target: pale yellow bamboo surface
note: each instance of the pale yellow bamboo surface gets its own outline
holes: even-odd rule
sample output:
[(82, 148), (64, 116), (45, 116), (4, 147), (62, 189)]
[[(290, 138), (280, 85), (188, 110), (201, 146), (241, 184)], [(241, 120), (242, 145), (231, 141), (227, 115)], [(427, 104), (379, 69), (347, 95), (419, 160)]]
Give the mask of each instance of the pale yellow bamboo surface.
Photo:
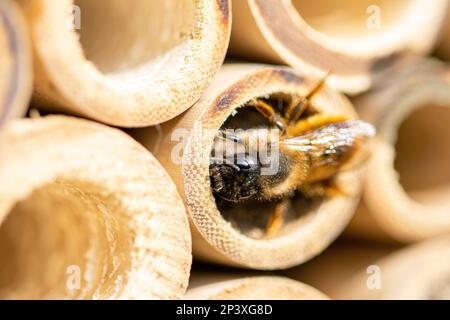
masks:
[(10, 121), (0, 136), (0, 275), (0, 299), (173, 299), (182, 297), (187, 287), (191, 260), (191, 239), (184, 207), (173, 183), (162, 167), (145, 149), (124, 133), (89, 121), (60, 116), (51, 116), (42, 118)]
[(316, 77), (320, 77), (331, 71), (327, 83), (333, 87), (349, 93), (356, 93), (368, 90), (373, 84), (384, 80), (378, 76), (381, 72), (394, 65), (404, 57), (410, 54), (425, 55), (433, 49), (438, 38), (449, 2), (445, 0), (434, 1), (432, 6), (428, 0), (402, 0), (390, 1), (354, 0), (350, 1), (328, 0), (305, 1), (301, 0), (234, 0), (233, 5), (233, 26), (230, 52), (237, 57), (245, 57), (253, 60), (281, 64), (287, 64)]
[(169, 120), (190, 107), (199, 97), (221, 65), (227, 48), (231, 25), (228, 0), (151, 0), (124, 1), (120, 0), (18, 0), (25, 13), (30, 27), (35, 59), (35, 92), (33, 101), (39, 108), (68, 112), (97, 120), (112, 125), (127, 127), (142, 127)]
[(393, 239), (404, 242), (418, 241), (441, 234), (450, 232), (450, 141), (450, 70), (448, 66), (433, 60), (413, 59), (404, 62), (395, 71), (387, 74), (384, 85), (371, 92), (356, 98), (354, 102), (362, 118), (375, 124), (378, 131), (368, 168), (362, 204), (350, 226), (349, 233), (358, 237), (382, 240)]
[(0, 128), (7, 120), (24, 116), (27, 109), (29, 101), (31, 97), (32, 83), (31, 49), (29, 41), (28, 30), (23, 16), (19, 8), (15, 2), (8, 0), (0, 1)]
[(191, 277), (190, 286), (184, 299), (197, 300), (321, 300), (328, 299), (324, 294), (314, 288), (297, 281), (288, 278), (277, 276), (256, 276), (238, 277), (217, 273), (194, 273)]

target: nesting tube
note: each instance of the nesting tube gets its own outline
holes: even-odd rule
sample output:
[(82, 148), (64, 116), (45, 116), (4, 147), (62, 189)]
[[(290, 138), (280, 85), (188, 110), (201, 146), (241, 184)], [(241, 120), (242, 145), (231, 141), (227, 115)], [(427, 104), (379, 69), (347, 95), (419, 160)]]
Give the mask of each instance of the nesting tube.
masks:
[(19, 7), (13, 2), (9, 0), (0, 1), (0, 126), (10, 119), (20, 117), (24, 115), (31, 97), (32, 83), (31, 49), (25, 21)]
[(321, 300), (328, 299), (323, 293), (305, 284), (288, 278), (276, 276), (258, 276), (238, 278), (216, 275), (214, 278), (209, 275), (194, 274), (190, 284), (190, 288), (187, 292), (185, 299), (194, 300)]
[(230, 0), (171, 0), (137, 1), (105, 0), (94, 1), (86, 0), (20, 0), (30, 26), (36, 63), (34, 104), (41, 108), (67, 112), (87, 117), (112, 125), (127, 127), (147, 126), (169, 120), (190, 107), (199, 97), (221, 65), (228, 45), (230, 29)]
[(407, 242), (419, 240), (450, 232), (450, 148), (450, 74), (447, 66), (432, 60), (413, 59), (405, 62), (397, 69), (387, 76), (388, 81), (376, 90), (354, 100), (362, 118), (373, 123), (377, 128), (378, 135), (373, 144), (372, 156), (369, 162), (362, 205), (350, 225), (349, 234), (371, 239)]
[(299, 266), (286, 271), (286, 275), (295, 280), (304, 282), (314, 287), (333, 299), (337, 299), (341, 298), (341, 291), (354, 276), (365, 270), (366, 274), (366, 281), (377, 269), (376, 261), (398, 250), (398, 246), (389, 246), (385, 244), (369, 244), (366, 242), (354, 242), (345, 240), (339, 240), (319, 256), (308, 262)]
[(444, 25), (440, 41), (437, 52), (439, 57), (440, 57), (446, 60), (450, 60), (450, 7), (447, 12), (447, 16)]
[[(247, 104), (256, 98), (276, 96), (290, 97), (294, 95), (306, 96), (317, 84), (319, 80), (305, 77), (289, 68), (247, 64), (232, 64), (224, 66), (208, 89), (196, 105), (183, 115), (155, 129), (141, 129), (133, 133), (136, 138), (154, 153), (175, 181), (187, 207), (192, 227), (194, 256), (199, 259), (234, 266), (259, 269), (273, 269), (286, 268), (303, 262), (318, 254), (334, 240), (346, 225), (353, 214), (359, 198), (363, 170), (363, 166), (339, 173), (336, 179), (349, 188), (348, 192), (336, 195), (313, 204), (305, 204), (297, 197), (291, 198), (292, 213), (278, 232), (271, 238), (264, 237), (264, 226), (259, 223), (273, 211), (271, 202), (249, 208), (233, 207), (226, 209), (219, 207), (212, 191), (210, 179), (210, 156), (215, 138), (221, 128), (227, 120), (236, 119), (243, 127), (249, 124), (239, 118), (241, 113), (248, 109)], [(351, 103), (342, 95), (337, 93), (325, 86), (314, 97), (311, 102), (318, 113), (339, 114), (354, 118), (355, 114)]]
[(450, 300), (450, 237), (447, 235), (442, 237), (423, 242), (398, 251), (373, 263), (374, 268), (369, 274), (366, 270), (362, 270), (339, 289), (338, 298), (343, 299), (381, 299), (388, 300), (392, 299), (411, 300)]
[(173, 299), (182, 297), (187, 286), (191, 261), (191, 241), (187, 219), (181, 199), (168, 175), (150, 153), (123, 132), (84, 120), (60, 116), (10, 121), (2, 133), (0, 143), (1, 150), (0, 159), (0, 299)]
[(435, 1), (431, 7), (428, 0), (398, 1), (343, 1), (261, 0), (235, 0), (233, 4), (233, 27), (231, 41), (231, 53), (236, 56), (250, 58), (272, 63), (284, 63), (318, 77), (328, 72), (332, 73), (327, 82), (333, 87), (348, 93), (357, 93), (368, 89), (373, 82), (377, 82), (380, 72), (393, 65), (409, 52), (420, 55), (429, 52), (433, 47), (441, 29), (448, 3), (446, 0)]

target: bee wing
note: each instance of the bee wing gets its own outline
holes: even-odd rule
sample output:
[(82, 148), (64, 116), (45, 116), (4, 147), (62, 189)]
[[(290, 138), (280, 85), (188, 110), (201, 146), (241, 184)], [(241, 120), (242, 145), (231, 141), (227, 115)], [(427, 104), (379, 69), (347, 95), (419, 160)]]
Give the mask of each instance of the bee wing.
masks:
[[(369, 123), (359, 120), (349, 120), (347, 121), (332, 123), (301, 135), (284, 139), (278, 143), (292, 151), (304, 152), (308, 154), (311, 160), (313, 167), (335, 166), (353, 168), (358, 164), (362, 164), (368, 159), (369, 152), (358, 152), (366, 149), (364, 143), (375, 135), (375, 128)], [(353, 161), (349, 161), (351, 157)]]

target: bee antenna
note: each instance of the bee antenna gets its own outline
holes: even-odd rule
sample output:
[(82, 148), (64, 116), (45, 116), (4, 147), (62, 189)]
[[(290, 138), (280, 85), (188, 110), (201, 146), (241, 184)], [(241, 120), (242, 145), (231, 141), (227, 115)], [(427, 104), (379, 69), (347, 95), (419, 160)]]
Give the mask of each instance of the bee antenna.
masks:
[(330, 68), (325, 74), (318, 82), (313, 88), (306, 96), (306, 99), (310, 99), (311, 98), (321, 90), (325, 83), (327, 79), (330, 75), (332, 72), (332, 70)]

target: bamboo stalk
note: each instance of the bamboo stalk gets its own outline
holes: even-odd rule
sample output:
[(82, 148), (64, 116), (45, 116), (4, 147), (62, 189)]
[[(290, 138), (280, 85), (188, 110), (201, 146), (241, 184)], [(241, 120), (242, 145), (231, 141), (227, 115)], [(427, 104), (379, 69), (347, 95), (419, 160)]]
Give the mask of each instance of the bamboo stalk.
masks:
[(230, 49), (233, 55), (250, 58), (272, 63), (284, 63), (317, 77), (331, 71), (331, 75), (328, 79), (328, 85), (348, 93), (357, 93), (369, 89), (375, 81), (384, 81), (378, 78), (380, 72), (393, 65), (409, 52), (420, 55), (429, 52), (433, 47), (441, 27), (449, 3), (445, 0), (434, 1), (432, 7), (427, 0), (401, 1), (343, 1), (259, 0), (234, 0), (233, 5), (233, 26)]
[(344, 299), (376, 299), (441, 300), (446, 300), (450, 299), (450, 236), (446, 236), (420, 243), (394, 253), (374, 263), (378, 267), (380, 279), (380, 288), (375, 288), (367, 285), (369, 276), (365, 269), (358, 273), (339, 290), (339, 298)]
[(371, 275), (371, 271), (376, 260), (386, 256), (399, 248), (396, 246), (389, 246), (377, 244), (360, 243), (339, 240), (320, 255), (312, 260), (302, 265), (286, 271), (286, 275), (295, 280), (307, 283), (316, 288), (327, 295), (332, 299), (337, 299), (341, 298), (341, 290), (355, 275), (365, 269), (366, 275), (366, 279)]
[(25, 114), (31, 96), (32, 84), (31, 50), (28, 36), (25, 21), (17, 5), (8, 0), (0, 2), (0, 104), (0, 126), (9, 119), (20, 117)]
[(450, 142), (450, 73), (448, 67), (435, 61), (413, 59), (412, 61), (406, 61), (390, 74), (386, 74), (386, 83), (373, 92), (362, 96), (354, 100), (362, 118), (376, 124), (379, 136), (375, 139), (373, 154), (368, 166), (367, 177), (364, 194), (364, 202), (350, 225), (349, 233), (361, 237), (382, 240), (393, 239), (404, 242), (416, 241), (450, 232), (450, 154), (448, 146)]
[[(318, 80), (305, 77), (288, 68), (246, 64), (225, 65), (198, 103), (185, 114), (155, 129), (142, 129), (133, 133), (141, 143), (154, 153), (172, 177), (184, 199), (189, 214), (192, 227), (194, 256), (198, 259), (222, 264), (258, 269), (273, 269), (286, 268), (303, 262), (318, 254), (332, 242), (343, 229), (352, 215), (358, 202), (363, 169), (359, 168), (340, 173), (337, 179), (351, 189), (347, 195), (337, 195), (310, 207), (297, 202), (297, 198), (290, 199), (295, 208), (292, 220), (287, 222), (273, 238), (261, 238), (262, 231), (256, 221), (269, 215), (271, 211), (270, 204), (255, 208), (243, 210), (235, 206), (226, 212), (219, 208), (212, 193), (209, 174), (210, 154), (215, 136), (226, 120), (233, 116), (239, 115), (239, 108), (245, 106), (250, 100), (275, 94), (294, 95), (305, 95), (316, 85)], [(352, 106), (345, 97), (325, 87), (313, 99), (314, 108), (323, 113), (355, 116)], [(232, 225), (233, 219), (238, 225)]]
[[(185, 299), (194, 300), (321, 300), (328, 299), (324, 294), (313, 288), (303, 283), (282, 277), (274, 276), (246, 277), (241, 278), (229, 277), (225, 275), (215, 275), (212, 278), (211, 274), (194, 274), (191, 280), (190, 288), (187, 292)], [(202, 285), (196, 286), (199, 281)]]
[(187, 286), (191, 261), (191, 242), (187, 219), (181, 199), (168, 175), (150, 153), (122, 132), (84, 120), (59, 116), (12, 121), (6, 126), (0, 137), (1, 152), (0, 157), (0, 299), (172, 299), (182, 297)]
[(113, 0), (99, 0), (95, 1), (81, 0), (18, 0), (26, 14), (31, 31), (36, 62), (34, 103), (41, 108), (74, 113), (113, 125), (128, 127), (148, 126), (169, 120), (189, 108), (199, 97), (222, 63), (228, 44), (230, 29), (229, 0), (182, 0), (131, 1)]
[(446, 60), (450, 60), (450, 7), (447, 12), (447, 14), (440, 41), (437, 52), (439, 56), (440, 57)]

